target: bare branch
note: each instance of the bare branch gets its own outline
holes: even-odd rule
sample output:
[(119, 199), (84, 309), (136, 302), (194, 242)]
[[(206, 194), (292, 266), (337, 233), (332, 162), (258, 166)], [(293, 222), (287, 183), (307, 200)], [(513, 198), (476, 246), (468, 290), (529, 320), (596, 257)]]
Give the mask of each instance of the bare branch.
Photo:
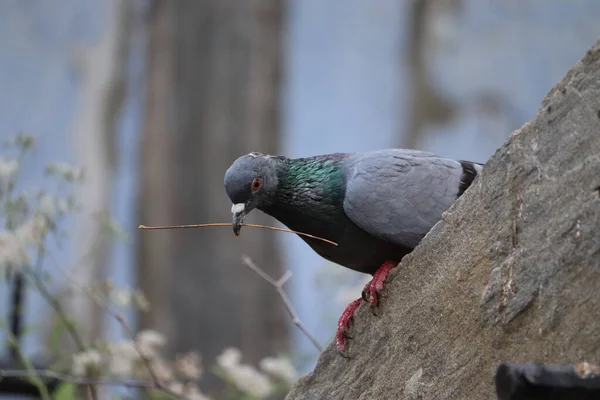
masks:
[[(35, 370), (35, 374), (40, 378), (51, 379), (67, 382), (79, 385), (94, 386), (98, 385), (111, 386), (119, 386), (137, 389), (151, 389), (155, 388), (155, 383), (150, 380), (143, 380), (125, 379), (101, 377), (99, 378), (92, 378), (80, 377), (59, 373), (49, 370)], [(32, 372), (28, 370), (20, 370), (0, 370), (0, 381), (5, 378), (28, 378), (32, 376)]]
[(50, 292), (37, 272), (41, 270), (46, 251), (43, 242), (39, 247), (37, 257), (35, 270), (29, 271), (28, 277), (32, 283), (36, 286), (41, 296), (50, 306), (54, 311), (56, 315), (64, 325), (66, 330), (70, 335), (76, 346), (78, 351), (84, 351), (86, 347), (83, 340), (77, 331), (75, 327), (69, 318), (63, 306)]
[(293, 274), (291, 271), (292, 270), (287, 270), (277, 283), (277, 285), (283, 287), (284, 284), (291, 278)]
[(288, 313), (291, 317), (294, 324), (313, 344), (319, 351), (323, 351), (322, 347), (315, 337), (309, 332), (300, 319), (295, 310), (287, 294), (283, 288), (284, 284), (291, 278), (292, 274), (289, 270), (277, 281), (270, 276), (254, 263), (249, 257), (244, 255), (242, 258), (242, 262), (268, 283), (275, 288), (281, 299)]

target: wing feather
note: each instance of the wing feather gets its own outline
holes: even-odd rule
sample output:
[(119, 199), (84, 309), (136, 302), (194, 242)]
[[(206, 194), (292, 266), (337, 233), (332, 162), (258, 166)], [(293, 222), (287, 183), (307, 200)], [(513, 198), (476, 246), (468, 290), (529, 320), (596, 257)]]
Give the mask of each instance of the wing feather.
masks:
[(431, 153), (398, 149), (392, 149), (366, 153), (358, 153), (347, 160), (345, 197), (343, 205), (346, 215), (357, 225), (371, 234), (393, 243), (410, 247), (415, 247), (423, 237), (441, 218), (442, 214), (456, 199), (459, 192), (462, 170), (460, 162), (439, 157)]

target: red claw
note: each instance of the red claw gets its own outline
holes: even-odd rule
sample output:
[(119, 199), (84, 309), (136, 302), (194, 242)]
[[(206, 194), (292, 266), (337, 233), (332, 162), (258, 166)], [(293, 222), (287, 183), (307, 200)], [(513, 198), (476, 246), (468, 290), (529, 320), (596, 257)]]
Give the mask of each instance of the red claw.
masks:
[(354, 313), (362, 301), (362, 298), (359, 298), (350, 303), (344, 310), (341, 315), (338, 322), (336, 337), (336, 344), (337, 348), (341, 353), (345, 353), (346, 349), (346, 338), (349, 338), (349, 325), (353, 318)]
[(371, 305), (372, 312), (379, 303), (379, 297), (383, 288), (384, 283), (390, 270), (396, 267), (398, 263), (391, 261), (386, 261), (380, 266), (374, 274), (372, 280), (367, 283), (364, 288), (362, 294), (362, 298), (357, 299), (352, 302), (345, 308), (340, 317), (338, 323), (336, 335), (336, 346), (339, 352), (344, 356), (345, 356), (347, 341), (350, 338), (349, 333), (349, 326), (353, 318), (354, 313), (363, 300), (368, 301)]
[(363, 297), (367, 302), (368, 300), (373, 308), (379, 304), (379, 297), (383, 289), (383, 285), (390, 271), (397, 266), (397, 262), (387, 261), (380, 266), (374, 274), (372, 280), (367, 284), (363, 290)]

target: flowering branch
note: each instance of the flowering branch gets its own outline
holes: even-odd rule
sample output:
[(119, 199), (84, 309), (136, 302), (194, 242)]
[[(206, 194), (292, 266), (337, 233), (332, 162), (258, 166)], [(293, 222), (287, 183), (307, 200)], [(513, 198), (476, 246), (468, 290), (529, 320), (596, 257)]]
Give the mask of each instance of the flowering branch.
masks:
[(287, 281), (291, 278), (292, 273), (289, 269), (278, 281), (274, 279), (254, 263), (249, 257), (244, 255), (242, 258), (242, 262), (269, 284), (275, 288), (294, 324), (312, 343), (321, 352), (323, 349), (317, 339), (309, 332), (300, 319), (283, 287)]
[[(50, 294), (42, 279), (34, 272), (31, 272), (30, 277), (41, 295), (55, 312), (55, 313), (64, 325), (67, 331), (75, 343), (79, 351), (85, 350), (85, 345), (81, 337), (69, 319), (64, 309), (59, 301)], [(87, 384), (88, 398), (93, 400), (97, 399), (97, 395), (95, 389), (91, 386)], [(43, 248), (42, 249), (41, 245), (38, 256), (41, 260), (43, 252)], [(0, 379), (3, 375), (3, 371), (0, 371)], [(37, 377), (41, 375), (36, 371)]]
[(175, 398), (182, 398), (178, 394), (174, 392), (159, 379), (152, 365), (151, 359), (143, 352), (133, 332), (126, 321), (121, 315), (114, 312), (114, 311), (107, 307), (106, 309), (109, 314), (118, 321), (129, 338), (133, 343), (135, 350), (146, 367), (150, 376), (155, 389), (159, 390)]
[[(6, 330), (8, 344), (12, 351), (11, 362), (0, 366), (0, 380), (9, 385), (27, 383), (27, 389), (45, 400), (51, 400), (52, 392), (62, 381), (79, 386), (77, 394), (93, 400), (97, 398), (97, 385), (108, 385), (162, 392), (161, 398), (194, 399), (206, 399), (197, 386), (202, 370), (198, 356), (194, 353), (178, 355), (173, 364), (163, 360), (156, 347), (163, 345), (166, 340), (158, 332), (144, 331), (135, 334), (122, 315), (113, 307), (108, 298), (119, 304), (117, 294), (123, 294), (113, 290), (109, 281), (98, 289), (82, 285), (60, 266), (46, 246), (47, 239), (58, 231), (60, 218), (74, 210), (77, 204), (72, 196), (64, 198), (39, 190), (14, 194), (16, 179), (25, 151), (31, 147), (33, 139), (27, 136), (20, 135), (13, 141), (19, 151), (17, 159), (6, 160), (0, 155), (0, 214), (4, 227), (0, 232), (0, 278), (7, 272), (12, 273), (18, 280), (14, 303), (10, 316), (10, 329), (0, 317), (0, 329)], [(19, 299), (20, 282), (25, 279), (34, 287), (56, 315), (59, 329), (64, 329), (72, 339), (77, 350), (72, 356), (72, 364), (62, 366), (63, 358), (70, 354), (59, 354), (56, 367), (34, 366), (19, 345), (21, 307)], [(46, 259), (53, 261), (70, 289), (79, 289), (120, 324), (128, 339), (114, 343), (98, 342), (88, 345), (59, 299), (51, 292), (43, 266)], [(82, 170), (64, 163), (53, 163), (46, 167), (45, 174), (59, 178), (59, 183), (78, 183), (83, 177)], [(144, 309), (142, 297), (136, 293), (135, 300), (139, 308)], [(59, 339), (63, 331), (52, 330), (52, 340)], [(21, 366), (12, 366), (15, 360), (21, 360)], [(72, 372), (62, 370), (67, 366), (71, 366)], [(110, 225), (112, 234), (115, 227)], [(35, 261), (29, 261), (35, 255)], [(110, 368), (111, 374), (105, 373)]]
[[(152, 388), (161, 391), (170, 396), (178, 399), (182, 397), (173, 391), (159, 379), (152, 365), (152, 361), (140, 347), (133, 331), (123, 316), (116, 312), (108, 305), (107, 305), (93, 293), (85, 288), (80, 286), (79, 289), (85, 292), (102, 308), (113, 318), (119, 323), (132, 343), (137, 354), (144, 364), (152, 380), (139, 387)], [(72, 285), (76, 285), (73, 281)]]
[[(115, 311), (93, 292), (87, 288), (80, 285), (62, 268), (55, 261), (57, 268), (64, 276), (71, 285), (85, 293), (100, 307), (110, 316), (116, 320), (121, 326), (128, 338), (132, 341), (135, 351), (144, 364), (150, 376), (151, 381), (120, 381), (123, 386), (132, 387), (154, 389), (161, 391), (174, 398), (180, 399), (183, 397), (172, 390), (159, 379), (152, 365), (152, 361), (140, 347), (133, 331), (123, 316)], [(114, 380), (100, 379), (106, 385), (117, 385), (119, 381)], [(131, 383), (136, 383), (140, 385), (132, 386), (124, 382)], [(81, 379), (85, 382), (87, 380)]]

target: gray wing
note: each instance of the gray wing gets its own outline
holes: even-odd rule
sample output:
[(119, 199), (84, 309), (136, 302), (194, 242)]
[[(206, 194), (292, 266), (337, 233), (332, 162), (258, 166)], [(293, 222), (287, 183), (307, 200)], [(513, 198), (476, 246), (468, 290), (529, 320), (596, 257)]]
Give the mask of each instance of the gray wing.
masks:
[(413, 248), (419, 243), (422, 238), (441, 218), (443, 212), (456, 200), (461, 180), (462, 168), (460, 162), (438, 157), (431, 153), (394, 149), (358, 154), (348, 159), (346, 167), (346, 191), (343, 206), (348, 217), (361, 228), (371, 234), (388, 241)]

